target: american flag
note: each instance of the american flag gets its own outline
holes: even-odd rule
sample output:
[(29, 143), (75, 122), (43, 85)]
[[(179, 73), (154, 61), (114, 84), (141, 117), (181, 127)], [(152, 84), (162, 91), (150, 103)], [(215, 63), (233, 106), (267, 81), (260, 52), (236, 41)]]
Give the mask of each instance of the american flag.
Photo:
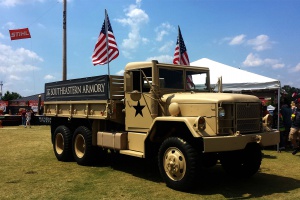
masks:
[(113, 32), (109, 19), (109, 18), (107, 13), (105, 9), (105, 18), (97, 43), (96, 43), (92, 57), (92, 62), (94, 66), (98, 64), (103, 65), (110, 62), (111, 61), (118, 57), (119, 53), (119, 52), (115, 38)]
[(179, 26), (178, 29), (178, 36), (175, 51), (174, 56), (173, 63), (176, 64), (190, 65), (190, 64), (186, 48), (181, 32)]
[[(178, 33), (177, 42), (176, 44), (174, 56), (173, 63), (174, 64), (190, 65), (189, 59), (186, 48), (182, 35), (180, 29), (180, 27), (178, 27)], [(193, 76), (189, 75), (185, 78), (187, 78), (187, 88), (190, 89), (194, 86), (193, 82), (192, 77)]]
[(297, 92), (294, 92), (292, 95), (292, 97), (296, 97), (298, 95)]

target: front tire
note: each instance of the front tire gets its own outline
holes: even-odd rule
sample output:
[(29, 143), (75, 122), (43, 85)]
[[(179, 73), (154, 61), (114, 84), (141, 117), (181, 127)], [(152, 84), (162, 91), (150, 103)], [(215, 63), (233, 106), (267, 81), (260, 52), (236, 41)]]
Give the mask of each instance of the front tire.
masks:
[(158, 160), (159, 168), (161, 175), (165, 181), (168, 187), (177, 190), (182, 190), (191, 189), (196, 178), (197, 161), (198, 155), (197, 151), (187, 142), (179, 138), (175, 137), (170, 137), (165, 140), (162, 144), (159, 150)]
[(60, 161), (70, 161), (72, 157), (72, 135), (68, 127), (61, 125), (62, 126), (58, 126), (55, 131), (53, 137), (53, 148), (56, 158)]

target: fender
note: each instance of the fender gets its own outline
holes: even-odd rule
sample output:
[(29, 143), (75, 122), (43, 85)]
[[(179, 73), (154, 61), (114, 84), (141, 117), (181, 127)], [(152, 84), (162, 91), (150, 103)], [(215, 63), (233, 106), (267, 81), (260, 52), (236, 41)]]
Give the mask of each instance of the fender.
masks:
[[(196, 129), (194, 124), (197, 119), (197, 117), (176, 117), (169, 116), (165, 117), (156, 117), (153, 121), (151, 125), (148, 133), (146, 137), (146, 139), (150, 138), (151, 141), (155, 139), (153, 138), (159, 133), (163, 135), (168, 133), (161, 133), (159, 129), (158, 131), (159, 124), (165, 124), (166, 126), (171, 124), (178, 123), (184, 123), (187, 129), (188, 129), (192, 136), (197, 138), (202, 137), (201, 133)], [(164, 128), (171, 129), (175, 127), (168, 127), (170, 126)]]

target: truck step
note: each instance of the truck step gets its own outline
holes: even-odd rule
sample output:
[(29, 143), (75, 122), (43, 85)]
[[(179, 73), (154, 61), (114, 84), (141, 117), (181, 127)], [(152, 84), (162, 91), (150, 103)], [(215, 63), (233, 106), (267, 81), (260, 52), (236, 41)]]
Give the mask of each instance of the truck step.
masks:
[(128, 155), (137, 157), (142, 158), (144, 158), (144, 156), (143, 152), (134, 151), (130, 150), (120, 150), (120, 154)]

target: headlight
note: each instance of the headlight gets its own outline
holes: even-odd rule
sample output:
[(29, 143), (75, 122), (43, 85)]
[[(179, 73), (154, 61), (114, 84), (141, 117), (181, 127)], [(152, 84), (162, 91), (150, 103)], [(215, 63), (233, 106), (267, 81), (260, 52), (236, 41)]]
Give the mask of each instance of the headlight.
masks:
[(198, 117), (195, 122), (195, 126), (197, 126), (197, 129), (200, 130), (205, 130), (206, 126), (206, 122), (205, 118), (201, 116), (202, 117)]
[(219, 117), (225, 117), (225, 112), (224, 108), (220, 107), (218, 109), (218, 113)]

